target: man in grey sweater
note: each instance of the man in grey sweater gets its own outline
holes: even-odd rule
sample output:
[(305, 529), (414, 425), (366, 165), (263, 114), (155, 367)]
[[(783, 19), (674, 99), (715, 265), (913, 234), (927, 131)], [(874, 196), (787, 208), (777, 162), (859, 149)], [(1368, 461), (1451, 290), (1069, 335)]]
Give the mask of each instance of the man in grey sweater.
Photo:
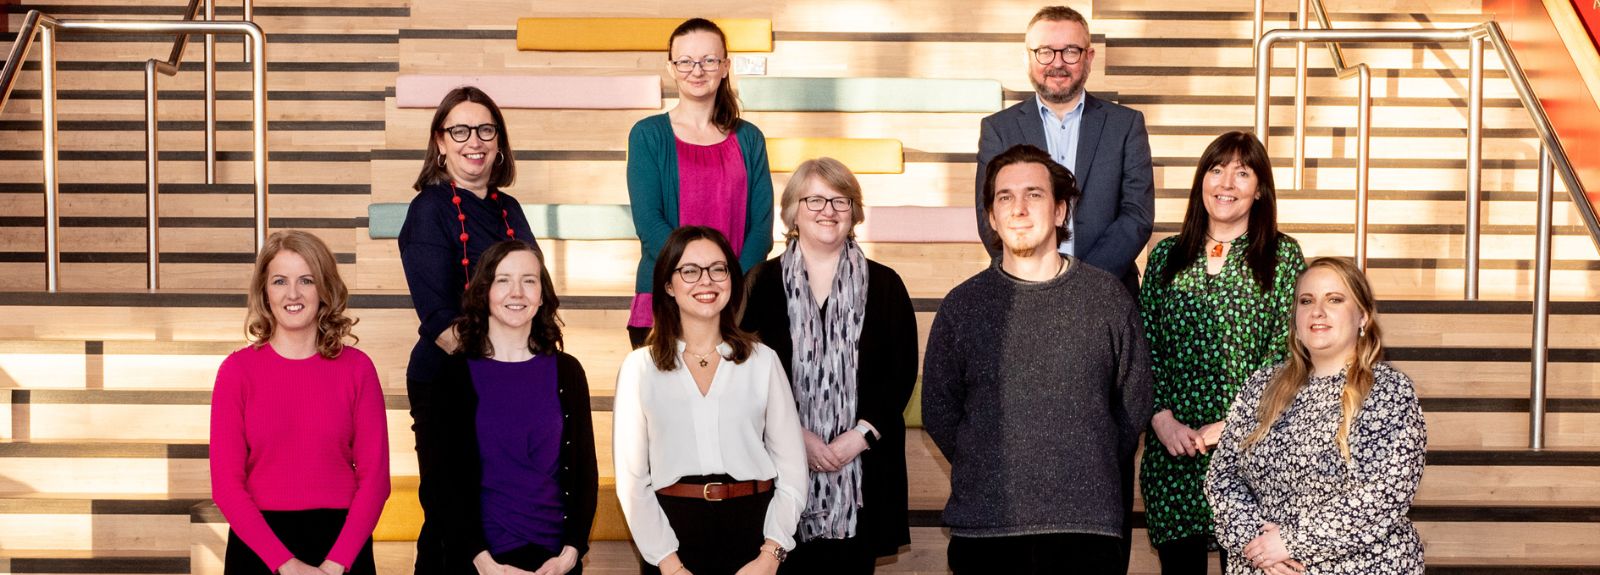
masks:
[(944, 298), (929, 335), (924, 369), (923, 416), (926, 430), (951, 463), (952, 489), (943, 517), (952, 530), (948, 564), (955, 573), (1123, 573), (1127, 564), (1126, 538), (1132, 459), (1152, 409), (1150, 360), (1135, 301), (1113, 275), (1056, 252), (1077, 189), (1071, 174), (1041, 149), (1025, 144), (1006, 150), (987, 165), (983, 201), (1003, 257), (995, 265), (960, 284)]

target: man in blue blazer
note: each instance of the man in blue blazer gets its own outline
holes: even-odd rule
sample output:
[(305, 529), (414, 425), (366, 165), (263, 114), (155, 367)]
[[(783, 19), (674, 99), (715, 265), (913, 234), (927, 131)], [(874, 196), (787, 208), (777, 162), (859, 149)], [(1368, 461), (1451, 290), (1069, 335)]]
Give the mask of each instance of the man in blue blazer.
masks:
[(988, 223), (981, 195), (988, 161), (1017, 144), (1028, 144), (1049, 151), (1054, 160), (1072, 171), (1083, 194), (1071, 211), (1068, 238), (1059, 245), (1061, 253), (1070, 254), (1121, 279), (1131, 292), (1137, 293), (1139, 273), (1134, 261), (1151, 238), (1154, 207), (1153, 172), (1148, 135), (1142, 113), (1092, 96), (1083, 89), (1095, 55), (1086, 21), (1080, 13), (1065, 5), (1042, 8), (1030, 22), (1025, 37), (1030, 78), (1037, 96), (982, 119), (974, 202), (979, 232), (991, 257), (999, 257), (1000, 244)]

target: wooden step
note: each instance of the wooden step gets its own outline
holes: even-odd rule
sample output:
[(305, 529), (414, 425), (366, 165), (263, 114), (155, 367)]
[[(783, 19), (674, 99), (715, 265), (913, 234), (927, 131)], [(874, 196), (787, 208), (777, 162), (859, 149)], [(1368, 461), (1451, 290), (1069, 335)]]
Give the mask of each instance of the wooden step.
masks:
[(38, 551), (61, 550), (111, 552), (144, 551), (180, 554), (188, 549), (190, 541), (188, 523), (189, 509), (202, 500), (157, 498), (147, 495), (133, 495), (121, 497), (62, 497), (28, 496), (0, 498), (0, 554), (25, 550)]

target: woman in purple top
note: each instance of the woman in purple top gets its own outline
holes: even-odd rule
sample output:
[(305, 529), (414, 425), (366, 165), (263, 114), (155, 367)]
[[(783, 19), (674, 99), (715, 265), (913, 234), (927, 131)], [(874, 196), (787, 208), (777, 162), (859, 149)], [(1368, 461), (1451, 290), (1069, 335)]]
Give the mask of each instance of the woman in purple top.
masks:
[(443, 494), (428, 470), (442, 467), (439, 461), (455, 449), (436, 428), (438, 421), (429, 411), (418, 409), (420, 396), (434, 394), (447, 356), (458, 349), (456, 334), (447, 327), (459, 316), (462, 292), (485, 249), (508, 238), (523, 240), (539, 249), (519, 202), (501, 189), (515, 182), (515, 155), (502, 112), (489, 96), (474, 86), (461, 86), (444, 95), (431, 121), (424, 161), (414, 186), (418, 193), (411, 202), (397, 240), (410, 294), (421, 325), (406, 369), (406, 387), (411, 400), (417, 455), (423, 472), (418, 495), (426, 516), (417, 541), (415, 575), (456, 575), (456, 571), (445, 569), (441, 528), (434, 518), (445, 514)]
[(679, 102), (671, 111), (639, 120), (629, 134), (627, 176), (633, 219), (641, 245), (641, 257), (636, 275), (636, 293), (628, 322), (630, 340), (635, 349), (643, 344), (652, 324), (651, 276), (656, 259), (671, 232), (680, 226), (699, 225), (714, 228), (728, 238), (743, 273), (766, 259), (773, 240), (773, 192), (763, 133), (741, 117), (737, 97), (729, 82), (731, 63), (722, 29), (706, 19), (694, 18), (679, 25), (669, 37), (668, 70), (679, 92)]
[(505, 573), (507, 566), (544, 575), (581, 574), (581, 556), (587, 551), (598, 491), (598, 476), (586, 374), (577, 360), (561, 351), (563, 340), (557, 312), (559, 304), (547, 270), (530, 244), (512, 239), (487, 249), (462, 298), (463, 314), (451, 327), (460, 343), (460, 351), (447, 360), (437, 393), (424, 396), (428, 411), (438, 414), (452, 449), (438, 468), (422, 470), (442, 479), (444, 495), (443, 540), (447, 573), (471, 573), (468, 563), (481, 575)]

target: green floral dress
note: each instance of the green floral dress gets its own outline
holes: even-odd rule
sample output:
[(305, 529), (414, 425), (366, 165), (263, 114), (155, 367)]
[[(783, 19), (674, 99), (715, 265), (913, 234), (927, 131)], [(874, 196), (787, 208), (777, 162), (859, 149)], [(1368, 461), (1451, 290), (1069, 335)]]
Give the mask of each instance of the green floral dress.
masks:
[[(1171, 410), (1178, 421), (1198, 430), (1203, 425), (1224, 420), (1241, 385), (1255, 371), (1284, 360), (1295, 280), (1306, 267), (1299, 244), (1291, 238), (1281, 235), (1271, 293), (1262, 293), (1244, 257), (1249, 243), (1248, 234), (1232, 241), (1220, 273), (1208, 276), (1203, 256), (1164, 285), (1158, 277), (1177, 242), (1177, 236), (1162, 240), (1151, 250), (1140, 295), (1141, 315), (1153, 358), (1155, 412)], [(1213, 530), (1212, 514), (1202, 488), (1211, 455), (1170, 456), (1153, 430), (1147, 432), (1140, 476), (1149, 538), (1156, 545), (1198, 535), (1210, 535)]]

